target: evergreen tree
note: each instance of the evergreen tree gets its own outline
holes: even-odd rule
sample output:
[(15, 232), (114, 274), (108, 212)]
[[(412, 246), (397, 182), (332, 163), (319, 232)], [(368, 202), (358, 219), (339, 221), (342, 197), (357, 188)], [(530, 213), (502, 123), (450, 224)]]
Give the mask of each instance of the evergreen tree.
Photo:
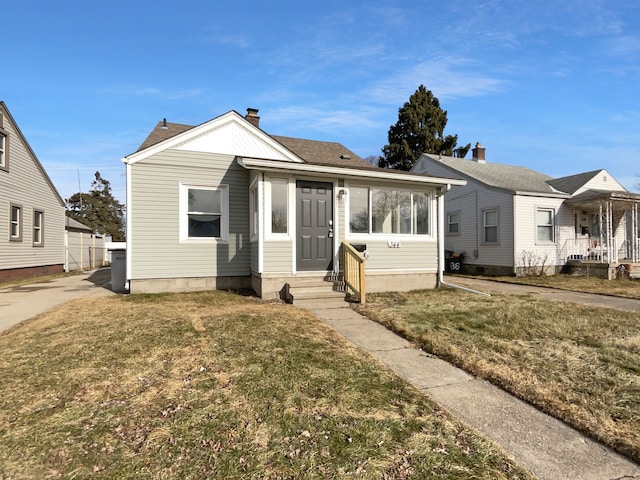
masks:
[(447, 122), (447, 112), (441, 109), (439, 100), (431, 92), (421, 85), (399, 111), (397, 124), (391, 126), (388, 133), (388, 144), (382, 148), (383, 155), (379, 159), (378, 163), (379, 167), (406, 170), (410, 170), (422, 153), (431, 153), (452, 156), (464, 157), (472, 145), (456, 148), (458, 135), (443, 135)]
[(110, 182), (100, 176), (100, 172), (95, 171), (95, 179), (91, 185), (91, 190), (87, 193), (78, 192), (72, 195), (67, 201), (67, 206), (70, 218), (78, 221), (91, 228), (96, 232), (102, 234), (107, 234), (112, 236), (113, 241), (123, 241), (125, 237), (124, 232), (124, 206), (112, 195)]

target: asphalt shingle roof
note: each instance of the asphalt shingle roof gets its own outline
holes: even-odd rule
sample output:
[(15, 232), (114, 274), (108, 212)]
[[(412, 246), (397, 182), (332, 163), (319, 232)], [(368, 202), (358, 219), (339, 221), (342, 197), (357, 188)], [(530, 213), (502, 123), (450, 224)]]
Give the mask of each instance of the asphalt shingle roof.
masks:
[[(270, 136), (276, 141), (308, 163), (322, 165), (358, 168), (371, 168), (370, 164), (341, 144), (334, 142), (319, 141), (280, 136)], [(136, 151), (143, 150), (172, 137), (194, 128), (194, 126), (167, 122), (163, 121), (159, 122)]]
[(548, 193), (558, 193), (548, 182), (552, 177), (530, 169), (525, 167), (486, 162), (482, 163), (473, 160), (430, 154), (425, 155), (440, 162), (453, 171), (481, 182), (489, 186), (515, 192)]
[(603, 170), (596, 170), (594, 171), (586, 172), (574, 175), (553, 179), (548, 181), (549, 184), (558, 190), (565, 192), (572, 195), (579, 189), (596, 176), (596, 175)]

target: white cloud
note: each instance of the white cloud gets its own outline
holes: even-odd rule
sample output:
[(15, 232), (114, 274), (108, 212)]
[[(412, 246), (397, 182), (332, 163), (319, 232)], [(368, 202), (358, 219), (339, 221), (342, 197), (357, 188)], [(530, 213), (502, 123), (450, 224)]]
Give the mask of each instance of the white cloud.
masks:
[(366, 89), (367, 94), (371, 100), (381, 104), (401, 106), (417, 88), (421, 84), (433, 92), (439, 100), (492, 94), (499, 91), (505, 87), (506, 81), (492, 76), (482, 70), (482, 66), (479, 62), (453, 57), (449, 58), (441, 57), (419, 63), (407, 69), (378, 82)]

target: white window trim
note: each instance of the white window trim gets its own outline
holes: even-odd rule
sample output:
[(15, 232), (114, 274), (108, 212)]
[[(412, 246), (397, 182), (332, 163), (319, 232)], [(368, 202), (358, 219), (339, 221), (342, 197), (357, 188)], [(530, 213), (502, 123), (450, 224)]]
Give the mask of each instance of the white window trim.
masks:
[[(499, 207), (488, 207), (481, 210), (482, 219), (481, 226), (482, 230), (481, 233), (482, 245), (495, 246), (500, 245), (500, 211)], [(492, 242), (486, 241), (486, 227), (489, 227), (486, 224), (486, 213), (496, 211), (496, 241)], [(493, 227), (493, 225), (490, 226)]]
[[(537, 206), (534, 213), (535, 243), (537, 245), (555, 245), (557, 236), (556, 233), (556, 210), (552, 207), (541, 207)], [(551, 212), (551, 224), (552, 240), (540, 240), (538, 237), (538, 229), (539, 225), (537, 219), (537, 215), (539, 211), (544, 211)]]
[[(180, 183), (179, 206), (179, 235), (180, 243), (191, 243), (195, 244), (204, 243), (224, 243), (228, 242), (229, 236), (229, 190), (228, 185), (224, 184), (217, 185), (203, 184), (187, 184)], [(188, 236), (188, 189), (194, 189), (217, 190), (221, 192), (221, 214), (220, 237), (209, 237), (201, 238)]]
[[(446, 213), (446, 224), (445, 222), (446, 234), (448, 236), (461, 236), (460, 230), (461, 222), (460, 223), (461, 217), (461, 210), (456, 210), (454, 211), (450, 211)], [(454, 224), (458, 224), (458, 232), (450, 232), (450, 225)], [(457, 215), (457, 222), (453, 223), (449, 221), (451, 215)]]
[[(23, 238), (23, 224), (24, 214), (22, 206), (16, 204), (10, 203), (9, 224), (9, 231), (10, 241), (17, 242), (22, 242)], [(13, 213), (14, 207), (17, 211), (17, 219), (15, 223), (17, 232), (14, 236), (12, 232), (14, 230), (13, 227), (14, 223), (13, 218)]]
[(6, 167), (6, 140), (7, 136), (3, 132), (1, 128), (0, 129), (0, 168), (5, 169)]
[[(344, 213), (345, 217), (345, 225), (347, 238), (360, 241), (365, 240), (384, 240), (388, 238), (399, 239), (406, 241), (416, 241), (433, 240), (435, 232), (433, 194), (433, 190), (420, 190), (405, 188), (397, 188), (392, 186), (356, 184), (350, 184), (346, 186), (348, 193), (346, 197)], [(426, 194), (428, 206), (428, 233), (424, 234), (410, 233), (390, 233), (372, 232), (373, 217), (372, 204), (372, 195), (371, 190), (372, 188), (397, 190), (410, 193), (411, 212), (411, 228), (414, 229), (414, 193), (422, 193)], [(350, 230), (350, 199), (349, 188), (367, 188), (369, 192), (369, 233), (352, 233)]]
[[(275, 177), (269, 176), (265, 178), (264, 213), (265, 223), (264, 227), (266, 240), (277, 241), (290, 241), (295, 231), (295, 211), (294, 206), (296, 191), (295, 192), (296, 184), (290, 178), (282, 177)], [(273, 181), (286, 182), (287, 186), (287, 233), (272, 233), (272, 218), (271, 214), (272, 200), (272, 183)]]
[[(259, 240), (260, 222), (260, 191), (258, 179), (254, 179), (251, 183), (249, 189), (250, 199), (249, 197), (250, 213), (250, 241), (255, 242)], [(254, 195), (254, 190), (255, 192), (255, 198)], [(255, 224), (254, 221), (254, 216), (255, 218)]]
[[(44, 223), (45, 219), (44, 210), (38, 209), (33, 209), (33, 233), (32, 231), (33, 238), (33, 245), (39, 247), (44, 246)], [(36, 220), (39, 216), (40, 222), (39, 226), (36, 226)], [(36, 241), (36, 232), (38, 232), (39, 238), (38, 242)]]

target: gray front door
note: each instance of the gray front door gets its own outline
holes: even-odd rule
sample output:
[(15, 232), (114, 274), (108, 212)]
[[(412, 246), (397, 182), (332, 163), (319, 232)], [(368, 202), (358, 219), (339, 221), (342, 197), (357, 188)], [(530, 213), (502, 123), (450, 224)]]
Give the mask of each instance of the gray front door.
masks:
[(333, 251), (333, 184), (328, 182), (297, 181), (296, 195), (297, 209), (297, 271), (328, 271), (332, 269)]

